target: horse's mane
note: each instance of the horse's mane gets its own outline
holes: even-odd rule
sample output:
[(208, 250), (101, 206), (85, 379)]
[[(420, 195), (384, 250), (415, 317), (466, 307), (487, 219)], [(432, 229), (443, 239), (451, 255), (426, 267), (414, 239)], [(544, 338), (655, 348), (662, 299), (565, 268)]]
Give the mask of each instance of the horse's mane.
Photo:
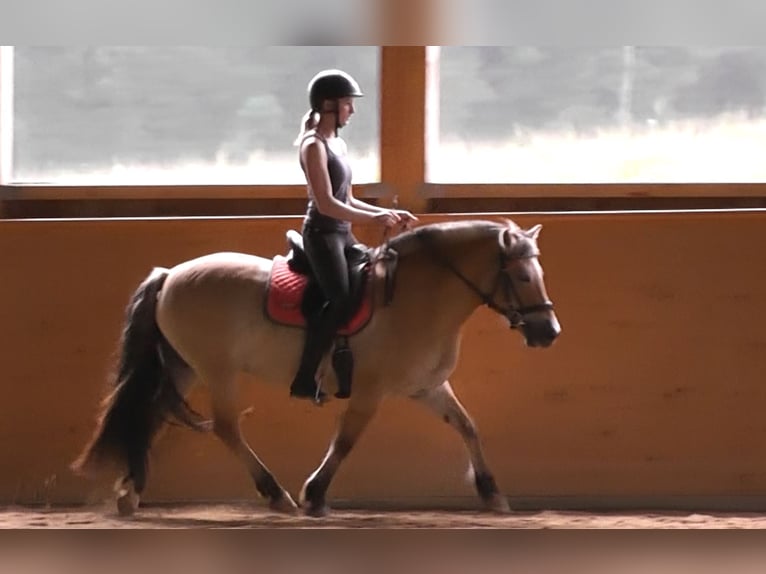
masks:
[(405, 256), (424, 247), (421, 236), (426, 236), (435, 243), (448, 245), (456, 243), (470, 242), (496, 236), (501, 229), (508, 227), (513, 230), (518, 229), (517, 225), (509, 220), (500, 221), (478, 220), (464, 220), (466, 221), (445, 222), (425, 225), (399, 235), (392, 239), (389, 244), (401, 256)]

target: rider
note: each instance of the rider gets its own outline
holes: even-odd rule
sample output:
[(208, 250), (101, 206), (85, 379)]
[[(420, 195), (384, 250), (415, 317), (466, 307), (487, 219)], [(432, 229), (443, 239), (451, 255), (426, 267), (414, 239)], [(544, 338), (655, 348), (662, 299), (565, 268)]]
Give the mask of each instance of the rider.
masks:
[(347, 124), (354, 111), (354, 99), (364, 96), (357, 82), (348, 74), (340, 70), (323, 70), (312, 78), (308, 86), (310, 109), (303, 119), (300, 133), (295, 143), (300, 146), (300, 164), (306, 177), (309, 200), (302, 230), (304, 248), (317, 281), (326, 299), (326, 303), (316, 315), (308, 318), (304, 347), (300, 366), (290, 388), (290, 396), (321, 401), (324, 394), (319, 390), (315, 377), (321, 359), (332, 345), (335, 333), (346, 317), (350, 298), (349, 275), (345, 249), (357, 242), (351, 231), (351, 223), (375, 224), (390, 228), (416, 220), (410, 212), (376, 207), (354, 197), (352, 193), (351, 170), (347, 157), (347, 145), (338, 135), (338, 130)]

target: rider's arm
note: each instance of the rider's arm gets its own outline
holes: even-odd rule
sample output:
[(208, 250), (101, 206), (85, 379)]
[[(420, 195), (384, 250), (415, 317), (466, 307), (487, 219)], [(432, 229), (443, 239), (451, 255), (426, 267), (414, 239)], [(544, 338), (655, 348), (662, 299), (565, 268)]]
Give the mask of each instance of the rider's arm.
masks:
[(355, 208), (359, 210), (375, 214), (382, 213), (384, 209), (375, 206), (365, 202), (365, 201), (358, 199), (353, 196), (352, 186), (350, 184), (348, 191), (348, 200), (350, 205)]

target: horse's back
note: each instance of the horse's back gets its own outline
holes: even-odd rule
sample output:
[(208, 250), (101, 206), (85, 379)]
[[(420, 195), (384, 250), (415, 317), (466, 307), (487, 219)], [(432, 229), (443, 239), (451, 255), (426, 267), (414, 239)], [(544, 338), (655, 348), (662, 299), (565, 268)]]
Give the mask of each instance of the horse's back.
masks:
[(169, 270), (168, 276), (158, 298), (157, 321), (163, 334), (184, 357), (204, 349), (214, 352), (232, 352), (241, 344), (242, 338), (250, 329), (253, 319), (262, 315), (265, 296), (272, 260), (257, 256), (234, 252), (219, 252), (198, 257), (179, 264)]
[(200, 256), (180, 263), (170, 269), (171, 274), (180, 274), (186, 272), (201, 273), (213, 275), (224, 275), (239, 271), (249, 271), (268, 270), (271, 265), (271, 259), (245, 253), (244, 252), (216, 252)]

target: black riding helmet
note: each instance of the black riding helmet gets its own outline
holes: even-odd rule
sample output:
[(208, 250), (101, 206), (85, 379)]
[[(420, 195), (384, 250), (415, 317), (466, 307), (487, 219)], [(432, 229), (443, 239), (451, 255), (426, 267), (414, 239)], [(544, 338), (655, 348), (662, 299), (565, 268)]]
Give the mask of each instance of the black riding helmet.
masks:
[(345, 97), (362, 97), (363, 95), (358, 83), (348, 73), (335, 69), (328, 69), (320, 72), (311, 79), (308, 88), (310, 106), (313, 111), (321, 111), (321, 105), (323, 100), (336, 100)]
[(312, 111), (320, 112), (323, 100), (331, 100), (335, 102), (336, 124), (335, 129), (336, 133), (340, 127), (338, 113), (338, 99), (346, 97), (362, 97), (363, 95), (358, 83), (348, 73), (335, 69), (330, 69), (319, 72), (309, 83), (308, 89), (309, 95), (309, 100)]

